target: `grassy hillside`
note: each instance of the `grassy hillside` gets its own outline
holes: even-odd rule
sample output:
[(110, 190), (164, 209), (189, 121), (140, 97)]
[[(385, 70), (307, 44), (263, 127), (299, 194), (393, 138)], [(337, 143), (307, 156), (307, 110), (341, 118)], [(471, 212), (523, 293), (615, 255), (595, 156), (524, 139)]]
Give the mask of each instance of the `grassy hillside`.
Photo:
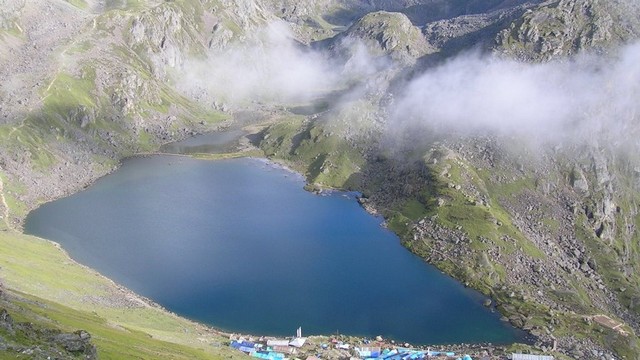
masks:
[[(16, 322), (29, 322), (38, 328), (54, 328), (67, 332), (82, 330), (88, 331), (92, 337), (91, 342), (96, 346), (99, 359), (109, 359), (137, 358), (142, 359), (170, 358), (175, 359), (219, 359), (242, 356), (224, 345), (225, 337), (208, 328), (171, 314), (124, 289), (90, 269), (76, 263), (52, 242), (10, 231), (1, 231), (0, 236), (0, 264), (3, 295), (0, 299), (0, 308), (5, 308)], [(39, 344), (33, 339), (17, 338), (17, 342), (28, 348)], [(11, 340), (5, 332), (5, 340)]]

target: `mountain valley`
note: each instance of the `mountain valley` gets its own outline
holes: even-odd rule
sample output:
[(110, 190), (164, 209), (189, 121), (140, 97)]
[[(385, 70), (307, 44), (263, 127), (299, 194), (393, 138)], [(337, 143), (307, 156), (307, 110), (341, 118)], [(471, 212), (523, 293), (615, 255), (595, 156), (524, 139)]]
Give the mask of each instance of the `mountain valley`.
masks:
[[(308, 190), (343, 189), (361, 192), (360, 203), (368, 211), (382, 216), (407, 249), (467, 286), (483, 293), (509, 322), (534, 336), (533, 344), (516, 344), (513, 348), (563, 359), (635, 359), (640, 357), (640, 240), (637, 228), (640, 217), (639, 99), (640, 5), (632, 0), (477, 1), (473, 0), (332, 1), (122, 0), (0, 0), (0, 173), (1, 185), (0, 280), (3, 306), (15, 318), (70, 333), (80, 329), (90, 332), (100, 358), (228, 358), (242, 355), (212, 344), (222, 343), (225, 335), (175, 316), (68, 258), (56, 244), (21, 233), (26, 214), (41, 204), (79, 191), (117, 168), (121, 160), (131, 156), (156, 153), (161, 145), (197, 134), (231, 128), (247, 128), (243, 149), (222, 156), (262, 156), (290, 167), (306, 177)], [(0, 347), (12, 335), (0, 324)], [(43, 339), (22, 340), (26, 349)], [(119, 349), (116, 343), (143, 344)]]

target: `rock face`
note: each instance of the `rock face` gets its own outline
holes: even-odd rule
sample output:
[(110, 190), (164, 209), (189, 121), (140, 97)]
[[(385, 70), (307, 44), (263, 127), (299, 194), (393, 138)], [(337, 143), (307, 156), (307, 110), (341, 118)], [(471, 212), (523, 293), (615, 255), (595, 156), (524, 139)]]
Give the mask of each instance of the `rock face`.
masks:
[(512, 23), (510, 27), (499, 33), (496, 38), (497, 50), (512, 57), (524, 60), (547, 60), (575, 54), (580, 51), (589, 50), (604, 52), (630, 38), (636, 38), (640, 33), (640, 5), (636, 1), (622, 0), (605, 1), (601, 0), (562, 0), (546, 2), (536, 9), (527, 11), (520, 19)]
[(52, 340), (56, 343), (61, 345), (64, 349), (70, 353), (76, 354), (80, 354), (84, 355), (87, 359), (96, 357), (96, 351), (95, 347), (90, 343), (91, 335), (87, 332), (83, 330), (79, 330), (73, 333), (63, 333), (53, 336)]
[(0, 312), (0, 326), (8, 332), (13, 332), (13, 320), (12, 318), (5, 309), (1, 309)]

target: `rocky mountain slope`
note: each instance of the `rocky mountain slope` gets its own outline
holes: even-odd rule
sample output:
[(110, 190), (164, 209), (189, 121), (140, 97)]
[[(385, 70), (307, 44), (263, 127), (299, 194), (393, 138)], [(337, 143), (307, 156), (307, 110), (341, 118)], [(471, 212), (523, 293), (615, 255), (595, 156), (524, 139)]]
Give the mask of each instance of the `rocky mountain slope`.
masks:
[(632, 38), (637, 38), (640, 31), (640, 6), (637, 2), (624, 0), (608, 1), (580, 1), (562, 0), (545, 2), (534, 10), (527, 11), (522, 17), (500, 32), (496, 38), (497, 48), (509, 56), (525, 60), (541, 61), (575, 54), (583, 50), (606, 52)]
[[(78, 190), (115, 168), (122, 157), (157, 149), (163, 143), (251, 118), (271, 121), (252, 141), (269, 157), (289, 164), (306, 175), (312, 187), (350, 188), (361, 191), (363, 207), (383, 215), (407, 248), (468, 285), (492, 297), (507, 320), (538, 337), (533, 351), (574, 359), (637, 358), (640, 350), (637, 334), (640, 329), (640, 253), (637, 233), (640, 165), (632, 135), (638, 132), (635, 113), (610, 122), (625, 125), (622, 132), (606, 130), (584, 142), (532, 141), (531, 136), (501, 132), (491, 128), (471, 133), (457, 129), (396, 126), (397, 108), (412, 80), (455, 61), (456, 54), (474, 51), (487, 56), (539, 63), (581, 54), (603, 54), (610, 58), (619, 57), (620, 46), (640, 37), (640, 13), (637, 2), (621, 0), (489, 1), (274, 1), (179, 0), (169, 1), (5, 1), (0, 6), (0, 163), (3, 227), (6, 239), (17, 237), (23, 216), (40, 203)], [(275, 41), (267, 26), (275, 21), (285, 24), (294, 40), (276, 49), (297, 59), (333, 59), (321, 72), (338, 67), (335, 83), (321, 82), (321, 88), (335, 87), (284, 103), (247, 97), (228, 105), (206, 88), (184, 83), (196, 66), (211, 72), (209, 59), (234, 53), (237, 44), (249, 44), (265, 54), (265, 68), (270, 70), (268, 45)], [(206, 86), (231, 87), (212, 78)], [(314, 70), (302, 66), (298, 81)], [(104, 335), (96, 347), (101, 351), (110, 335)], [(589, 114), (581, 113), (575, 120), (586, 122)], [(108, 318), (114, 315), (105, 310), (99, 315)]]
[[(540, 338), (536, 346), (545, 351), (555, 350), (572, 358), (636, 357), (638, 322), (637, 236), (636, 231), (638, 183), (637, 179), (638, 159), (629, 148), (616, 146), (616, 135), (605, 130), (590, 142), (564, 146), (532, 144), (496, 134), (479, 136), (434, 134), (419, 128), (409, 129), (408, 145), (398, 146), (398, 137), (390, 136), (384, 120), (390, 116), (384, 109), (394, 99), (394, 80), (370, 90), (347, 121), (343, 109), (329, 110), (310, 122), (297, 120), (272, 126), (259, 144), (271, 156), (284, 159), (298, 167), (313, 181), (324, 186), (347, 187), (363, 191), (362, 204), (370, 210), (384, 214), (390, 227), (402, 236), (405, 246), (470, 286), (481, 290), (496, 300), (505, 316), (514, 324), (529, 330)], [(468, 34), (482, 34), (481, 49), (529, 61), (547, 60), (580, 52), (615, 52), (615, 45), (638, 37), (636, 11), (622, 21), (601, 23), (602, 17), (615, 17), (628, 8), (609, 9), (610, 3), (579, 4), (594, 11), (587, 14), (574, 10), (575, 3), (549, 2), (542, 4), (516, 7), (491, 14), (471, 15), (429, 23), (423, 28), (432, 49), (460, 51), (469, 40)], [(555, 30), (536, 35), (536, 41), (526, 37), (502, 41), (511, 29), (521, 26), (521, 33), (534, 34), (538, 29), (526, 19), (545, 18), (552, 9), (567, 18), (554, 24)], [(556, 41), (559, 33), (571, 35), (572, 39), (562, 38), (563, 47), (548, 46), (557, 52), (553, 54), (532, 44)], [(358, 153), (344, 158), (345, 148)], [(596, 33), (583, 30), (589, 26), (599, 29)], [(516, 54), (512, 49), (531, 49)], [(629, 123), (636, 124), (632, 114)]]

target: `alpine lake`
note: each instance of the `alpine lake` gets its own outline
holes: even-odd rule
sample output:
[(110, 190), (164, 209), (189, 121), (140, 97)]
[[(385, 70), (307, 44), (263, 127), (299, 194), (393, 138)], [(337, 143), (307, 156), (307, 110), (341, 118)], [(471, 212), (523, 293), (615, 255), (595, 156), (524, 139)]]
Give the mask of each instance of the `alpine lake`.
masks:
[[(100, 179), (86, 190), (44, 205), (29, 214), (24, 232), (58, 242), (73, 258), (179, 315), (231, 332), (278, 336), (291, 335), (300, 325), (305, 335), (338, 333), (370, 337), (381, 336), (417, 344), (473, 343), (488, 342), (506, 344), (521, 340), (524, 333), (501, 320), (498, 312), (483, 306), (484, 296), (464, 286), (406, 250), (394, 234), (382, 226), (383, 219), (372, 216), (359, 205), (354, 193), (333, 191), (316, 194), (304, 190), (305, 181), (301, 176), (263, 159), (245, 158), (210, 161), (170, 154), (126, 159), (117, 171)], [(163, 147), (165, 152), (218, 151), (232, 145), (242, 133), (221, 132), (197, 137)]]

